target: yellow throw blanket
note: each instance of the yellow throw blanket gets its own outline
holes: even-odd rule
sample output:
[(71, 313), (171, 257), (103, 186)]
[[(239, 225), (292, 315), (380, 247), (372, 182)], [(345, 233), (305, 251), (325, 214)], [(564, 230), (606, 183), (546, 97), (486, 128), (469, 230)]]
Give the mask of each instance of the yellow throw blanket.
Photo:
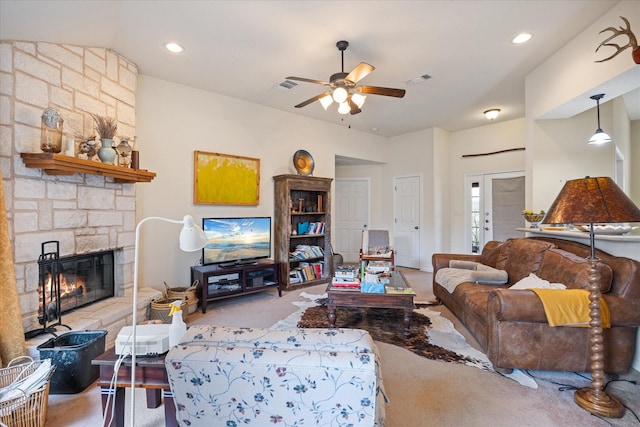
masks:
[[(590, 317), (589, 315), (590, 309), (589, 291), (581, 289), (568, 289), (564, 290), (536, 288), (531, 290), (537, 294), (542, 301), (549, 325), (553, 327), (558, 326), (589, 327)], [(611, 328), (609, 310), (604, 298), (601, 297), (601, 319), (603, 328)]]

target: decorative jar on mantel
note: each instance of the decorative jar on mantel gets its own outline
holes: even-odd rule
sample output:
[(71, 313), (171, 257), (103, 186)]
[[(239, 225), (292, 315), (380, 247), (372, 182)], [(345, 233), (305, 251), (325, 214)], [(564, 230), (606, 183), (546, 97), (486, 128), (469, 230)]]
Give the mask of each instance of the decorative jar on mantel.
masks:
[(48, 108), (43, 111), (41, 126), (41, 151), (49, 153), (60, 153), (62, 149), (62, 130), (63, 120), (58, 111), (52, 108)]

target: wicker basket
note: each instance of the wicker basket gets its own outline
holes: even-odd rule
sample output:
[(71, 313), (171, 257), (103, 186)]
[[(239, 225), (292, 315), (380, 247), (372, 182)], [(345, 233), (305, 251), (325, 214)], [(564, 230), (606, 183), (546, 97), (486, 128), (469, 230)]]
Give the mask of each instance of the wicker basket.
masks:
[(198, 300), (197, 295), (196, 289), (198, 284), (198, 280), (196, 280), (191, 287), (176, 287), (170, 288), (165, 281), (164, 283), (166, 290), (166, 297), (173, 300), (182, 299), (186, 299), (188, 307), (188, 314), (193, 314), (197, 309)]
[[(30, 393), (1, 402), (0, 403), (0, 422), (9, 427), (44, 427), (47, 415), (50, 381), (46, 381), (44, 386)], [(36, 361), (28, 365), (15, 365), (4, 368), (0, 368), (0, 388), (8, 386), (22, 374), (22, 377), (32, 374), (40, 365), (42, 361)]]
[[(150, 313), (149, 320), (159, 320), (163, 323), (168, 324), (172, 323), (172, 319), (169, 315), (172, 306), (172, 302), (177, 300), (177, 298), (160, 298), (162, 299), (153, 300), (151, 303), (151, 308)], [(187, 299), (182, 299), (181, 307), (182, 315), (184, 322), (186, 323), (188, 318), (187, 307)]]

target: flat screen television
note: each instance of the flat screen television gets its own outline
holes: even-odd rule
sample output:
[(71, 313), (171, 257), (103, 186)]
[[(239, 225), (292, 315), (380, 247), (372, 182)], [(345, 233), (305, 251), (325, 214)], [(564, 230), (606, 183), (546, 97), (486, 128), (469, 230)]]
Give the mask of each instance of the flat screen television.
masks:
[(243, 217), (241, 218), (203, 218), (203, 229), (207, 238), (207, 243), (203, 249), (202, 265), (218, 264), (224, 267), (252, 263), (261, 258), (269, 258), (271, 254), (271, 217)]

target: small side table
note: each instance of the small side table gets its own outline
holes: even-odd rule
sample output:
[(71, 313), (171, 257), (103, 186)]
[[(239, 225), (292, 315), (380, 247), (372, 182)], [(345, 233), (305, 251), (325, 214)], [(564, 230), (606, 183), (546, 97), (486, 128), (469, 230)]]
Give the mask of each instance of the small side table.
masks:
[[(160, 406), (162, 396), (164, 400), (165, 427), (177, 427), (175, 406), (173, 400), (173, 395), (170, 388), (165, 367), (166, 353), (158, 356), (136, 356), (136, 381), (135, 386), (146, 389), (147, 403), (147, 408), (156, 408)], [(114, 388), (110, 388), (116, 362), (119, 356), (115, 354), (115, 348), (111, 348), (92, 361), (92, 365), (98, 365), (100, 374), (97, 385), (101, 387), (102, 409), (108, 413), (105, 422), (105, 427), (111, 424), (111, 409), (106, 407), (109, 396), (115, 400), (115, 407), (114, 422), (116, 427), (124, 427), (125, 403), (125, 388), (131, 386), (131, 361), (129, 357), (125, 358), (118, 371)]]

